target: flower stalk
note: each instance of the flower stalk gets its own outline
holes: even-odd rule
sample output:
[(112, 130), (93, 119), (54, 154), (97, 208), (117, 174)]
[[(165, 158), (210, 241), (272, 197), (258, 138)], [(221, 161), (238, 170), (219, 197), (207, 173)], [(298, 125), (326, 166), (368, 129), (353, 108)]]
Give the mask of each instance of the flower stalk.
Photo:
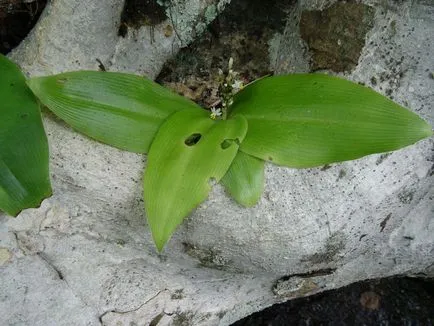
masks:
[(244, 87), (243, 83), (238, 77), (239, 73), (233, 70), (233, 58), (231, 57), (228, 63), (228, 67), (226, 71), (219, 69), (219, 73), (218, 77), (219, 87), (218, 92), (220, 99), (218, 106), (213, 106), (211, 109), (211, 113), (210, 117), (214, 120), (218, 119), (225, 120), (227, 119), (229, 113), (230, 107), (233, 103), (234, 99), (234, 95)]

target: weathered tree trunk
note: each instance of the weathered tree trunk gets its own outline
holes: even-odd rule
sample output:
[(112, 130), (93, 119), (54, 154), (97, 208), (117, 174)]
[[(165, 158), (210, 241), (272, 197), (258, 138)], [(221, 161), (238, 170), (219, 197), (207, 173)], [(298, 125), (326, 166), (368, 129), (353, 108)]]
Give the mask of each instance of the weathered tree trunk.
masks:
[[(327, 167), (303, 170), (266, 165), (266, 189), (258, 205), (250, 209), (241, 208), (216, 185), (209, 198), (179, 228), (161, 256), (156, 252), (145, 219), (142, 198), (142, 173), (147, 157), (118, 150), (86, 138), (51, 116), (45, 115), (44, 121), (50, 144), (53, 196), (43, 202), (40, 208), (25, 210), (15, 219), (0, 214), (0, 294), (3, 303), (0, 307), (0, 324), (47, 325), (127, 325), (131, 323), (167, 325), (226, 325), (274, 303), (346, 285), (356, 281), (399, 274), (434, 276), (433, 139), (424, 140), (415, 145), (390, 154), (376, 155)], [(109, 71), (129, 71), (155, 78), (165, 61), (196, 38), (229, 1), (173, 0), (166, 12), (167, 18), (153, 26), (129, 27), (125, 37), (119, 36), (123, 0), (59, 0), (50, 2), (32, 34), (9, 56), (30, 75), (46, 75), (68, 70), (97, 69), (100, 60)], [(362, 16), (371, 20), (356, 58), (343, 65), (345, 77), (368, 85), (412, 109), (433, 124), (434, 89), (433, 85), (434, 45), (429, 38), (434, 32), (434, 20), (425, 12), (432, 12), (434, 7), (427, 2), (404, 1), (400, 5), (391, 0), (372, 5), (372, 15)], [(284, 33), (275, 35), (270, 42), (270, 67), (279, 73), (308, 70), (310, 57), (320, 66), (334, 69), (316, 58), (320, 53), (335, 47), (356, 47), (339, 38), (333, 46), (316, 47), (314, 39), (308, 34), (309, 24), (316, 24), (315, 15), (304, 10), (325, 9), (335, 1), (302, 1), (291, 8)], [(298, 22), (301, 17), (304, 23), (301, 34)]]

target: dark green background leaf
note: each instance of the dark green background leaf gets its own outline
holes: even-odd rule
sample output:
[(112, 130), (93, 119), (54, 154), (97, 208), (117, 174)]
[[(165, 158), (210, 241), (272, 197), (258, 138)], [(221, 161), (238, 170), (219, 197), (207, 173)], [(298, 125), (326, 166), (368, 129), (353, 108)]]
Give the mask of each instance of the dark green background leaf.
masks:
[(164, 120), (171, 114), (179, 110), (190, 108), (199, 108), (195, 103), (168, 90), (148, 79), (134, 75), (121, 73), (89, 71), (77, 71), (52, 76), (33, 78), (28, 81), (29, 86), (39, 99), (45, 105), (59, 117), (81, 133), (102, 142), (125, 150), (142, 153), (146, 153), (156, 132)]
[(209, 118), (209, 112), (202, 110), (185, 110), (176, 113), (169, 117), (159, 130), (150, 148), (147, 165), (144, 176), (144, 192), (145, 206), (148, 220), (157, 249), (161, 250), (176, 228), (193, 209), (206, 199), (211, 187), (210, 182), (212, 178), (217, 182), (222, 178), (228, 169), (238, 150), (238, 142), (242, 142), (247, 130), (247, 122), (243, 117), (222, 121), (214, 121)]
[(7, 58), (0, 54), (0, 163), (0, 209), (13, 216), (17, 215), (23, 209), (39, 206), (42, 200), (51, 194), (51, 187), (49, 177), (48, 160), (49, 160), (47, 139), (43, 127), (37, 101), (25, 83), (25, 79), (18, 67)]
[(246, 207), (254, 206), (258, 201), (262, 194), (264, 183), (264, 161), (262, 160), (239, 151), (225, 175), (220, 182), (226, 189), (231, 196), (240, 204)]
[(248, 121), (249, 128), (245, 139), (239, 149), (256, 157), (282, 165), (299, 168), (313, 167), (329, 163), (354, 159), (370, 154), (395, 150), (411, 144), (432, 134), (431, 126), (415, 114), (368, 88), (342, 79), (320, 74), (297, 74), (266, 78), (253, 83), (237, 94), (232, 109), (232, 116), (243, 115)]

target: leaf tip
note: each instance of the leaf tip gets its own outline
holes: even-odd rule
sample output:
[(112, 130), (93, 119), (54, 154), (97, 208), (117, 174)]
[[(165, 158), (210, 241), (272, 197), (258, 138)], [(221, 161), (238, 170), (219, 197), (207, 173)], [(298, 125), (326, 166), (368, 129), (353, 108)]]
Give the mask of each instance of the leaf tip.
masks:
[(154, 243), (159, 254), (160, 253), (161, 253), (169, 239), (170, 235), (168, 236), (166, 236), (162, 234), (158, 235), (153, 231), (152, 232)]
[(259, 197), (251, 198), (248, 199), (244, 201), (243, 206), (246, 208), (251, 208), (258, 204), (260, 197), (259, 195)]
[(164, 244), (162, 245), (158, 244), (154, 239), (154, 243), (156, 247), (156, 249), (159, 255), (160, 253), (161, 255), (161, 253), (164, 248)]
[(155, 246), (159, 254), (160, 253), (161, 253), (169, 240), (174, 231), (174, 229), (168, 229), (162, 225), (158, 225), (158, 224), (157, 222), (156, 224), (154, 219), (149, 219), (149, 214), (148, 217), (148, 223)]
[(434, 135), (434, 130), (433, 130), (431, 125), (426, 121), (421, 119), (422, 121), (422, 126), (420, 127), (421, 137), (420, 139), (428, 138)]
[(258, 204), (260, 197), (261, 197), (262, 193), (256, 194), (253, 193), (245, 195), (238, 196), (234, 194), (229, 193), (232, 197), (237, 203), (245, 208), (251, 208)]

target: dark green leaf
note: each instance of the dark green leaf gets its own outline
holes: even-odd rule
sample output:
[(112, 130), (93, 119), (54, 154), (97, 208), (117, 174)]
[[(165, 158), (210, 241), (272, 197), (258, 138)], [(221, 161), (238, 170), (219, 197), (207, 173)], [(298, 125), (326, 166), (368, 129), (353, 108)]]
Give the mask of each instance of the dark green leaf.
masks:
[(33, 78), (28, 81), (29, 86), (43, 104), (74, 128), (90, 137), (105, 143), (125, 150), (142, 153), (146, 153), (156, 132), (164, 120), (172, 113), (187, 108), (199, 108), (196, 104), (168, 90), (148, 79), (129, 74), (91, 71), (78, 71), (65, 73), (53, 76)]
[(246, 207), (254, 206), (258, 201), (262, 194), (264, 183), (264, 161), (262, 160), (239, 151), (225, 175), (220, 182), (234, 199), (240, 204)]
[(291, 167), (303, 168), (323, 165), (329, 163), (354, 159), (370, 154), (395, 150), (414, 143), (419, 140), (432, 135), (431, 127), (415, 114), (368, 88), (342, 79), (320, 74), (296, 74), (262, 79), (248, 86), (236, 96), (232, 109), (232, 116), (242, 115), (248, 120), (249, 130), (240, 148), (243, 152), (274, 163)]
[(17, 215), (23, 209), (39, 206), (42, 200), (51, 194), (51, 187), (49, 178), (48, 163), (49, 157), (47, 139), (43, 127), (37, 101), (25, 83), (25, 79), (18, 67), (4, 56), (0, 54), (0, 177), (0, 209), (13, 216)]
[(214, 121), (209, 118), (209, 113), (203, 110), (185, 110), (176, 113), (167, 119), (158, 132), (151, 146), (148, 157), (148, 161), (144, 176), (144, 192), (145, 206), (148, 220), (157, 248), (161, 250), (176, 228), (193, 209), (206, 199), (211, 187), (210, 183), (213, 178), (217, 183), (227, 171), (239, 148), (238, 144), (243, 140), (247, 130), (246, 120), (241, 116), (234, 119), (222, 121)]

